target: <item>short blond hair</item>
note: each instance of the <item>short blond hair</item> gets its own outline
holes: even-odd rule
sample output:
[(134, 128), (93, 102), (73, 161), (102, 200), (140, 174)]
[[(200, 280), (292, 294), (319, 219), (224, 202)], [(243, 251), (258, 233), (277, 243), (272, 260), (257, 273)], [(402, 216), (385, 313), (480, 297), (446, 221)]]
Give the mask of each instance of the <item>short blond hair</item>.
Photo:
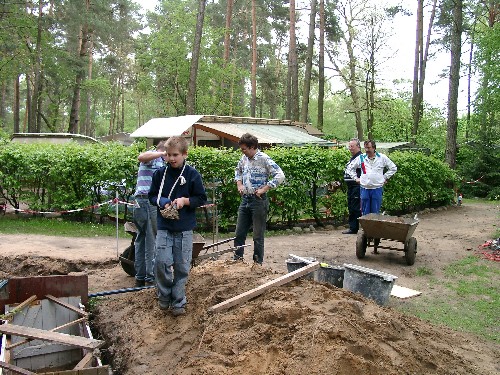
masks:
[(168, 139), (165, 143), (165, 147), (167, 150), (171, 148), (175, 148), (179, 150), (182, 154), (186, 154), (188, 150), (188, 144), (187, 140), (183, 137), (179, 136), (173, 136)]

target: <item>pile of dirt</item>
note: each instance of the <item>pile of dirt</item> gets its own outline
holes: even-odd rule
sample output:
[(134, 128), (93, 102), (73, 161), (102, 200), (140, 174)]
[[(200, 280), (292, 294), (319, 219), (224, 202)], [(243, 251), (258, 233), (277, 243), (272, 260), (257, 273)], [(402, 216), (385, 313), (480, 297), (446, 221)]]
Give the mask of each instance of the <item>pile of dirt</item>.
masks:
[(106, 351), (115, 371), (122, 374), (331, 374), (498, 374), (497, 352), (485, 343), (480, 344), (469, 337), (442, 327), (433, 326), (416, 318), (403, 315), (389, 308), (379, 306), (369, 300), (345, 290), (307, 280), (298, 280), (270, 290), (248, 302), (225, 311), (213, 314), (207, 312), (208, 308), (278, 277), (280, 273), (261, 267), (252, 267), (246, 263), (220, 260), (203, 264), (192, 269), (187, 291), (188, 303), (187, 314), (176, 318), (158, 308), (154, 289), (117, 295), (97, 301), (93, 324), (108, 344)]
[[(498, 221), (499, 207), (494, 205), (466, 204), (459, 207), (451, 207), (419, 213), (419, 223), (414, 235), (418, 240), (418, 251), (415, 266), (407, 266), (402, 252), (383, 249), (377, 254), (367, 251), (366, 257), (360, 261), (355, 254), (357, 236), (343, 235), (341, 229), (308, 232), (266, 237), (265, 267), (252, 269), (249, 264), (229, 262), (232, 254), (224, 254), (219, 261), (208, 261), (192, 269), (187, 292), (189, 302), (187, 315), (176, 318), (158, 309), (154, 289), (99, 298), (90, 305), (96, 306), (93, 323), (101, 337), (107, 341), (105, 356), (113, 365), (115, 375), (154, 374), (381, 374), (500, 374), (500, 347), (497, 342), (486, 341), (472, 334), (461, 334), (444, 327), (432, 325), (416, 318), (402, 315), (392, 308), (407, 304), (427, 303), (439, 297), (451, 301), (461, 296), (446, 287), (448, 280), (445, 270), (451, 264), (471, 254), (493, 234)], [(89, 293), (132, 287), (135, 279), (127, 275), (118, 262), (118, 255), (131, 244), (130, 238), (97, 237), (85, 238), (0, 234), (0, 278), (68, 273), (74, 271), (85, 271), (89, 276)], [(398, 276), (397, 285), (421, 291), (422, 297), (401, 300), (391, 297), (387, 307), (381, 307), (368, 300), (344, 290), (308, 281), (297, 281), (272, 289), (244, 304), (216, 314), (207, 314), (208, 308), (284, 274), (287, 270), (285, 261), (291, 253), (306, 257), (313, 257), (333, 265), (356, 264)], [(485, 314), (494, 314), (494, 303), (485, 308)], [(245, 259), (251, 259), (252, 250), (245, 250)]]
[(19, 277), (57, 275), (66, 275), (72, 272), (86, 272), (90, 270), (111, 268), (116, 266), (116, 261), (110, 259), (106, 261), (69, 260), (68, 259), (54, 258), (48, 256), (18, 255), (4, 257), (0, 255), (0, 261), (1, 267), (0, 274), (0, 278), (8, 278), (10, 274)]

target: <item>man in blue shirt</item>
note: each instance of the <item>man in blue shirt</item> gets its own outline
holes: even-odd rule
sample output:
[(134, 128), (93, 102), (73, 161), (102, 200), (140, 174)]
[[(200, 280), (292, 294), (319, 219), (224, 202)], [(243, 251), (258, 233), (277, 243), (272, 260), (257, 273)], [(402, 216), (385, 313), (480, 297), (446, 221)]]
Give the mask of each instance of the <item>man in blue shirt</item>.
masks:
[(136, 273), (135, 278), (135, 287), (141, 287), (147, 285), (153, 285), (155, 280), (153, 266), (157, 228), (156, 207), (149, 202), (148, 196), (154, 172), (158, 169), (164, 166), (164, 159), (166, 156), (164, 141), (160, 141), (155, 150), (150, 150), (142, 153), (137, 157), (140, 163), (138, 173), (135, 194), (135, 205), (133, 215), (133, 220), (137, 230), (137, 235), (135, 241), (135, 258), (134, 265)]
[[(246, 132), (240, 139), (238, 143), (243, 155), (240, 159), (235, 170), (235, 180), (238, 191), (242, 198), (239, 206), (234, 245), (236, 247), (245, 245), (246, 237), (251, 226), (253, 227), (254, 254), (253, 257), (254, 262), (261, 265), (263, 261), (264, 251), (264, 234), (266, 229), (266, 225), (269, 203), (267, 193), (271, 188), (275, 188), (285, 180), (285, 175), (279, 166), (266, 154), (258, 149), (258, 138)], [(235, 251), (234, 260), (243, 260), (244, 248), (242, 247)]]

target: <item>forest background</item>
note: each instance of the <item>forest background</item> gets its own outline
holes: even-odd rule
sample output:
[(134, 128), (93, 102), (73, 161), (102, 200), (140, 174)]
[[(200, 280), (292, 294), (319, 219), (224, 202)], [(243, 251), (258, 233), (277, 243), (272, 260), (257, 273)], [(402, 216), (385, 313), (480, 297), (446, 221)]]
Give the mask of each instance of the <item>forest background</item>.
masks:
[[(25, 1), (3, 0), (0, 4), (0, 122), (4, 135), (19, 132), (65, 132), (96, 136), (133, 131), (151, 118), (193, 114), (207, 114), (280, 118), (310, 122), (324, 132), (327, 138), (346, 140), (353, 136), (384, 141), (407, 141), (430, 149), (432, 154), (457, 170), (462, 179), (461, 192), (478, 196), (500, 197), (500, 174), (495, 166), (499, 165), (500, 51), (500, 6), (497, 0), (417, 0), (411, 10), (397, 3), (369, 2), (357, 0), (318, 0), (302, 1), (248, 0), (244, 1), (170, 0), (158, 1), (154, 12), (143, 13), (139, 5), (131, 0), (104, 0), (97, 2), (74, 0)], [(416, 29), (412, 40), (402, 34), (400, 43), (414, 45), (413, 75), (389, 83), (383, 79), (385, 71), (394, 70), (388, 40), (398, 34), (393, 21), (402, 14), (413, 20)], [(449, 54), (449, 66), (442, 67), (449, 88), (446, 108), (438, 108), (425, 99), (436, 95), (426, 87), (426, 71), (438, 51)], [(467, 105), (464, 113), (458, 111), (459, 83), (467, 81)]]

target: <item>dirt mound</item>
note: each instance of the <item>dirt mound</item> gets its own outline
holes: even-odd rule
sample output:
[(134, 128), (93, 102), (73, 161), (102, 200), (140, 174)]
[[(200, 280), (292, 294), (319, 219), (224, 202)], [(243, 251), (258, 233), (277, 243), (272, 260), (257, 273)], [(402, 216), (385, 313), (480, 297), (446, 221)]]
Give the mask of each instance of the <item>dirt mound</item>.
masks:
[(25, 255), (17, 255), (19, 256), (4, 257), (0, 256), (0, 263), (2, 266), (0, 273), (0, 277), (7, 277), (12, 274), (19, 277), (34, 276), (59, 275), (66, 275), (72, 272), (85, 272), (89, 270), (104, 269), (114, 267), (117, 262), (112, 260), (102, 261), (68, 260), (56, 258)]
[(107, 352), (117, 373), (128, 374), (310, 374), (496, 374), (498, 353), (484, 345), (479, 346), (467, 337), (443, 327), (433, 326), (416, 318), (406, 316), (345, 290), (304, 280), (297, 281), (272, 289), (243, 305), (215, 314), (206, 313), (209, 307), (281, 276), (269, 269), (221, 260), (204, 264), (193, 269), (188, 284), (188, 313), (177, 318), (158, 309), (154, 289), (117, 295), (97, 302), (94, 324), (108, 344)]

